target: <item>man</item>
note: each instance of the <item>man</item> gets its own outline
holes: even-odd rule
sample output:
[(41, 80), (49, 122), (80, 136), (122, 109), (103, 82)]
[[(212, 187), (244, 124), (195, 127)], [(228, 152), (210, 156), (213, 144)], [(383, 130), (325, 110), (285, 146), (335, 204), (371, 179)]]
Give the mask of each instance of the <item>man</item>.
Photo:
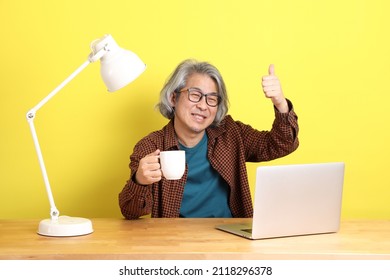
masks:
[[(269, 65), (269, 75), (262, 77), (262, 85), (265, 96), (273, 102), (275, 113), (275, 119), (271, 131), (259, 131), (227, 115), (228, 107), (228, 98), (224, 82), (218, 70), (212, 64), (185, 59), (173, 72), (161, 92), (158, 107), (162, 115), (170, 120), (168, 124), (160, 130), (151, 133), (136, 144), (130, 159), (131, 176), (119, 195), (119, 203), (122, 214), (128, 219), (135, 219), (148, 214), (152, 217), (252, 217), (253, 209), (245, 162), (255, 162), (268, 161), (288, 155), (298, 147), (298, 130), (297, 116), (290, 101), (285, 98), (279, 81), (275, 74), (274, 65)], [(180, 180), (165, 180), (160, 169), (159, 156), (160, 151), (184, 149), (186, 153), (186, 172)]]

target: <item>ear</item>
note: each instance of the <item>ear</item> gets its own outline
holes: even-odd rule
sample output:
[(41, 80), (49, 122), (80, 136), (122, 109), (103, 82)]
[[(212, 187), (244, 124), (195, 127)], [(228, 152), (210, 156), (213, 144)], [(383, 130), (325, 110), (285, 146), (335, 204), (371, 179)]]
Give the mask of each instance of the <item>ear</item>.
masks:
[(170, 101), (172, 105), (172, 107), (175, 107), (177, 100), (177, 96), (175, 92), (172, 92), (170, 96)]

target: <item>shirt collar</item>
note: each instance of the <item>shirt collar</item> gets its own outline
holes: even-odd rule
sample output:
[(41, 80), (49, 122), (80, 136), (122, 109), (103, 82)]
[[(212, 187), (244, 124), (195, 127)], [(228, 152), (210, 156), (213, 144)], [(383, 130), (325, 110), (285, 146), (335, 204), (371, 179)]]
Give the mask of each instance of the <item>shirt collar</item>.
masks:
[(174, 121), (172, 118), (166, 126), (166, 128), (164, 132), (164, 150), (177, 150), (179, 149), (178, 142), (174, 128)]

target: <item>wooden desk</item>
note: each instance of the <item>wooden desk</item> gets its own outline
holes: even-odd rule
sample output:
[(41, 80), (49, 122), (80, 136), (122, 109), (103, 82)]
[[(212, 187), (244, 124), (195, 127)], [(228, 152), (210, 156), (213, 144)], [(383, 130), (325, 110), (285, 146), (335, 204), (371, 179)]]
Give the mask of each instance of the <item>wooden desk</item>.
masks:
[(343, 221), (339, 233), (251, 241), (243, 238), (214, 229), (216, 224), (243, 222), (247, 219), (153, 219), (147, 218), (132, 221), (119, 219), (92, 219), (95, 232), (85, 236), (60, 238), (39, 236), (36, 232), (39, 220), (0, 220), (0, 259), (39, 259), (43, 260), (52, 259), (100, 259), (104, 260), (133, 259), (145, 260), (150, 259), (168, 259), (172, 260), (181, 259), (250, 259), (285, 260), (296, 259), (300, 260), (313, 259), (347, 259), (351, 260), (362, 259), (390, 259), (390, 220), (374, 221)]

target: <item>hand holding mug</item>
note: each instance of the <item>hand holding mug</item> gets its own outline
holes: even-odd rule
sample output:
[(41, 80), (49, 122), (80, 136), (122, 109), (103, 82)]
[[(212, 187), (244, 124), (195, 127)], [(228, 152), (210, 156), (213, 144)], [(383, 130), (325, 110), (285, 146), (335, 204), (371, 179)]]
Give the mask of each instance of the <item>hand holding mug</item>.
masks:
[(158, 149), (155, 151), (147, 155), (139, 161), (139, 164), (138, 169), (135, 176), (135, 179), (138, 184), (145, 185), (149, 185), (156, 182), (160, 181), (162, 177), (162, 175), (160, 167), (159, 158), (160, 150)]
[(183, 175), (185, 171), (185, 151), (179, 150), (165, 151), (161, 151), (158, 149), (152, 153), (147, 155), (140, 160), (138, 169), (135, 176), (135, 179), (138, 184), (145, 185), (149, 185), (156, 182), (160, 181), (163, 175), (167, 180), (175, 180), (180, 179)]

